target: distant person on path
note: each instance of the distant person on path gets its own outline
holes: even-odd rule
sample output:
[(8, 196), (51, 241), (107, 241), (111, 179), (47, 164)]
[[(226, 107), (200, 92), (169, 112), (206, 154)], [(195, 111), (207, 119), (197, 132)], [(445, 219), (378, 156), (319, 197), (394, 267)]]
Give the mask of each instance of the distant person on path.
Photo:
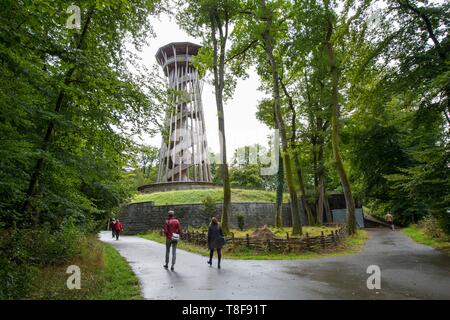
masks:
[(120, 231), (121, 233), (123, 229), (123, 225), (120, 223), (119, 219), (117, 219), (114, 225), (115, 232), (116, 238), (117, 241), (119, 239)]
[(115, 228), (116, 220), (114, 217), (111, 222), (112, 237), (113, 239), (116, 235), (115, 234)]
[(168, 218), (164, 226), (164, 233), (166, 237), (166, 250), (165, 263), (164, 268), (168, 268), (170, 249), (172, 246), (172, 259), (171, 270), (174, 271), (174, 267), (176, 260), (176, 249), (178, 241), (180, 236), (181, 230), (181, 226), (179, 220), (174, 217), (174, 211), (170, 210), (168, 213)]
[(218, 269), (220, 269), (221, 257), (222, 257), (221, 252), (222, 247), (225, 243), (223, 231), (218, 221), (214, 216), (211, 220), (211, 223), (208, 229), (208, 247), (210, 251), (210, 258), (208, 262), (208, 263), (211, 267), (212, 264), (212, 260), (214, 251), (215, 248), (217, 250), (218, 258)]
[(386, 221), (390, 226), (393, 232), (394, 230), (393, 215), (389, 212), (385, 215), (385, 219)]

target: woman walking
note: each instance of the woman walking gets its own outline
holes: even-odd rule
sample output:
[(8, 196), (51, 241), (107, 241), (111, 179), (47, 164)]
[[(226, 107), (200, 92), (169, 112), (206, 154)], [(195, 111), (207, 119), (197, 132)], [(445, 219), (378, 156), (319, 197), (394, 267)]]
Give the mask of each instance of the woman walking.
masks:
[(220, 265), (222, 256), (221, 253), (221, 249), (225, 242), (224, 237), (223, 231), (220, 225), (215, 217), (213, 217), (211, 221), (211, 223), (208, 229), (208, 245), (210, 252), (210, 258), (208, 262), (208, 263), (211, 267), (212, 263), (212, 261), (214, 250), (215, 249), (217, 250), (218, 260), (218, 269), (222, 268), (221, 267)]

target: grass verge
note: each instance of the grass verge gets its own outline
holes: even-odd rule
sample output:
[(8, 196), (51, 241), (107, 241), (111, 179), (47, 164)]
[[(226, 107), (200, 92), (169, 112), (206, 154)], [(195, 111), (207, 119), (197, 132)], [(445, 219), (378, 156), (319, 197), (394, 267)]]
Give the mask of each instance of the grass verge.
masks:
[[(38, 276), (34, 279), (29, 299), (41, 299), (50, 300), (54, 299), (63, 300), (119, 300), (142, 299), (138, 281), (125, 259), (111, 246), (100, 242), (96, 237), (92, 236), (83, 240), (80, 245), (80, 254), (72, 258), (63, 265), (51, 265), (39, 268)], [(67, 280), (71, 274), (66, 273), (68, 265), (75, 265), (80, 267), (81, 275), (81, 289), (68, 289), (66, 283)]]
[[(336, 247), (317, 252), (304, 252), (300, 253), (272, 251), (262, 251), (253, 249), (243, 246), (231, 247), (230, 245), (226, 245), (223, 250), (224, 258), (229, 259), (252, 260), (282, 260), (305, 259), (322, 258), (345, 255), (355, 253), (360, 251), (368, 238), (366, 230), (358, 230), (357, 234), (351, 237), (347, 237), (343, 242)], [(205, 247), (180, 241), (177, 248), (199, 254), (203, 256), (209, 256), (209, 250)], [(150, 231), (144, 234), (140, 234), (139, 236), (146, 239), (161, 243), (165, 243), (165, 238), (161, 235), (159, 231)], [(305, 227), (305, 233), (308, 228), (318, 228), (316, 227)]]
[(426, 234), (423, 229), (420, 228), (416, 225), (411, 225), (401, 229), (402, 232), (411, 238), (415, 241), (422, 244), (427, 245), (450, 254), (450, 237), (447, 236), (442, 238), (434, 238)]

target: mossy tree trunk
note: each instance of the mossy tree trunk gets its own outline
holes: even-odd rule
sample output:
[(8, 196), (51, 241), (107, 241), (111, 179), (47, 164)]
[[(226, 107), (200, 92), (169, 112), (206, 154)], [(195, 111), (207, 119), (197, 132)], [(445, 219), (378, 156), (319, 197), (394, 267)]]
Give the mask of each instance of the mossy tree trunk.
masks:
[[(221, 219), (221, 223), (224, 234), (229, 235), (229, 214), (231, 210), (231, 194), (228, 165), (227, 160), (225, 128), (223, 102), (223, 97), (225, 70), (225, 56), (226, 44), (228, 37), (228, 19), (223, 20), (223, 26), (220, 22), (217, 11), (211, 11), (210, 13), (211, 33), (213, 45), (213, 55), (214, 85), (217, 110), (221, 164), (221, 174), (223, 182), (223, 206)], [(216, 29), (219, 33), (219, 41), (217, 40)]]
[(293, 177), (292, 167), (285, 125), (281, 111), (280, 90), (279, 76), (277, 63), (273, 51), (273, 39), (270, 31), (273, 26), (272, 13), (267, 9), (265, 0), (261, 0), (263, 10), (266, 11), (265, 20), (265, 27), (262, 33), (264, 48), (266, 54), (271, 68), (272, 84), (273, 109), (278, 127), (280, 132), (282, 149), (282, 153), (286, 179), (289, 191), (291, 203), (291, 207), (293, 230), (293, 234), (298, 235), (302, 235), (302, 228), (298, 205), (298, 200)]
[[(277, 179), (276, 200), (276, 210), (275, 223), (276, 227), (280, 228), (283, 226), (282, 223), (282, 216), (281, 218), (282, 212), (283, 195), (284, 183), (284, 172), (283, 161), (279, 161), (279, 163), (277, 175)], [(279, 159), (281, 159), (281, 154), (279, 154)]]
[(326, 49), (327, 53), (329, 70), (330, 70), (331, 82), (332, 89), (331, 94), (331, 138), (333, 155), (336, 169), (340, 179), (341, 185), (342, 185), (345, 198), (347, 210), (346, 223), (347, 221), (347, 231), (349, 235), (355, 234), (356, 232), (355, 203), (352, 194), (351, 188), (347, 174), (345, 170), (341, 156), (339, 144), (339, 110), (338, 91), (339, 77), (335, 59), (334, 49), (331, 41), (331, 37), (333, 33), (333, 25), (330, 17), (328, 15), (327, 24)]

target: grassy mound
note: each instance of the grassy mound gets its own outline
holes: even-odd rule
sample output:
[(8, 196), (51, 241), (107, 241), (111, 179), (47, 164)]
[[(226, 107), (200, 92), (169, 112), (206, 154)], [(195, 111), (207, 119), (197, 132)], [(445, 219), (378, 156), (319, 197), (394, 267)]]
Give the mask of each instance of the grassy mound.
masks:
[[(177, 191), (157, 192), (149, 194), (138, 194), (132, 199), (132, 203), (141, 202), (154, 201), (155, 205), (193, 204), (200, 203), (208, 196), (212, 198), (214, 202), (219, 203), (223, 201), (223, 192), (222, 188), (211, 188), (213, 189), (181, 190)], [(231, 189), (231, 201), (235, 203), (240, 202), (267, 202), (274, 203), (276, 198), (276, 193), (271, 191), (244, 189)], [(288, 202), (288, 194), (284, 194), (283, 198), (283, 202)]]

